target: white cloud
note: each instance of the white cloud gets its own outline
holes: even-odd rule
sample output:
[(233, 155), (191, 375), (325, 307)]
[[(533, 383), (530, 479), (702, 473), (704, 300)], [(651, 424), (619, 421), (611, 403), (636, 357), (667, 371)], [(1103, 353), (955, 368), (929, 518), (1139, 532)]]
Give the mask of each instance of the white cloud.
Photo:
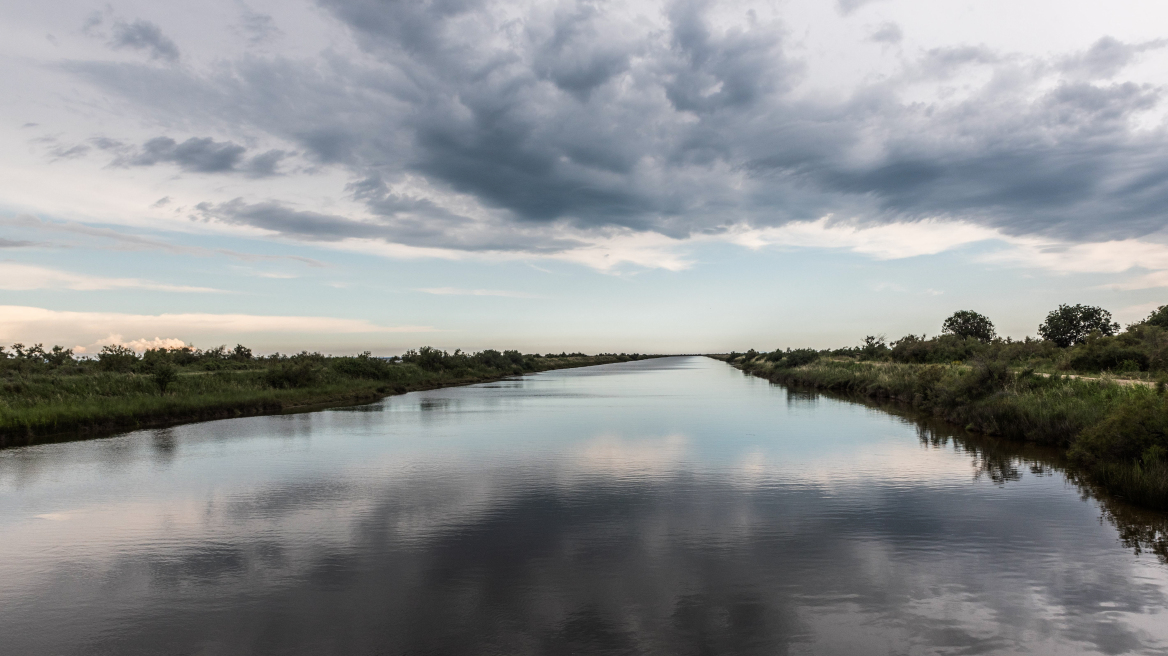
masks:
[(99, 350), (102, 346), (113, 345), (124, 346), (138, 352), (154, 349), (172, 349), (181, 348), (188, 345), (183, 340), (175, 338), (158, 338), (148, 339), (144, 338), (126, 341), (121, 334), (112, 334), (87, 346), (78, 346), (73, 349), (75, 353), (87, 353)]
[(182, 335), (168, 339), (191, 341), (193, 335), (229, 335), (265, 333), (325, 335), (329, 334), (422, 333), (437, 332), (434, 328), (426, 326), (381, 326), (365, 320), (314, 316), (268, 316), (262, 315), (191, 313), (148, 315), (107, 312), (77, 312), (52, 310), (35, 307), (0, 305), (0, 340), (7, 341), (74, 343), (96, 343), (101, 338), (116, 338), (116, 342), (136, 347), (154, 342), (145, 338), (124, 341), (121, 335)]
[(135, 278), (109, 278), (97, 276), (89, 276), (45, 267), (8, 262), (0, 262), (0, 290), (66, 289), (85, 291), (123, 289), (141, 289), (174, 292), (223, 292), (213, 288), (159, 283)]
[(866, 225), (861, 225), (835, 220), (829, 215), (814, 221), (799, 221), (772, 228), (751, 228), (737, 227), (730, 230), (725, 237), (730, 242), (754, 249), (770, 246), (781, 246), (811, 248), (839, 248), (881, 259), (896, 259), (935, 254), (977, 242), (1006, 239), (999, 230), (964, 222), (933, 220)]

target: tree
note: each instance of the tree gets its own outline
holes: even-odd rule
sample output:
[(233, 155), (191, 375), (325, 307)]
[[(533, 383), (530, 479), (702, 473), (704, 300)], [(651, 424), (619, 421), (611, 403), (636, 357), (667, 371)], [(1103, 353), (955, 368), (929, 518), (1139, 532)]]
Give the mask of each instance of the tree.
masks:
[(1038, 331), (1041, 336), (1061, 347), (1066, 347), (1085, 342), (1088, 336), (1095, 331), (1107, 336), (1114, 335), (1119, 328), (1119, 324), (1113, 321), (1110, 313), (1102, 308), (1078, 304), (1073, 306), (1061, 304), (1058, 309), (1049, 313), (1044, 323), (1039, 326)]
[(1168, 305), (1164, 305), (1154, 310), (1145, 321), (1146, 324), (1163, 328), (1168, 329)]
[(965, 338), (972, 337), (984, 342), (992, 341), (996, 335), (994, 325), (986, 316), (971, 310), (964, 310), (956, 312), (943, 322), (942, 333), (955, 335)]
[(136, 353), (130, 348), (120, 345), (108, 345), (103, 347), (98, 355), (99, 367), (107, 371), (130, 372), (138, 360)]

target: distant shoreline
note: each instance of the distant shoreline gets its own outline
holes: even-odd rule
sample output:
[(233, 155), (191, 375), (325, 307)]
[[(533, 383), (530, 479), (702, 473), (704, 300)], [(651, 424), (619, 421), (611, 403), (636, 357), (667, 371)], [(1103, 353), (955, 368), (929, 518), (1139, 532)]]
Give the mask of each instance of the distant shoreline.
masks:
[(318, 356), (311, 361), (270, 364), (258, 361), (241, 363), (236, 367), (210, 371), (179, 369), (163, 393), (150, 372), (113, 372), (82, 368), (66, 373), (46, 372), (0, 379), (0, 449), (106, 437), (129, 431), (230, 418), (313, 411), (373, 402), (391, 395), (494, 381), (529, 373), (615, 363), (660, 356), (578, 355), (548, 357), (523, 356), (521, 364), (459, 362), (447, 354), (448, 362), (394, 363), (378, 358), (335, 358)]

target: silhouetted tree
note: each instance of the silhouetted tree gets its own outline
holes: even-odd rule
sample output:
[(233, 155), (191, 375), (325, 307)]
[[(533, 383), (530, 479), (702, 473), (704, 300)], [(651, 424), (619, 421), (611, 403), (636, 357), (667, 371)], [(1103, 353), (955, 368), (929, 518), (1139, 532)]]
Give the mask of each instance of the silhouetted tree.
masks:
[(1099, 331), (1102, 335), (1109, 336), (1115, 334), (1120, 325), (1112, 320), (1111, 313), (1099, 307), (1077, 304), (1073, 306), (1061, 304), (1058, 309), (1049, 313), (1044, 323), (1039, 326), (1038, 331), (1043, 338), (1053, 342), (1062, 348), (1085, 342), (1088, 336), (1094, 331)]
[(942, 333), (956, 335), (967, 338), (972, 337), (984, 342), (992, 341), (996, 335), (993, 323), (985, 316), (977, 312), (969, 310), (962, 310), (956, 312), (944, 321), (942, 328)]
[(1150, 314), (1148, 318), (1145, 321), (1146, 324), (1168, 329), (1168, 305), (1162, 305)]

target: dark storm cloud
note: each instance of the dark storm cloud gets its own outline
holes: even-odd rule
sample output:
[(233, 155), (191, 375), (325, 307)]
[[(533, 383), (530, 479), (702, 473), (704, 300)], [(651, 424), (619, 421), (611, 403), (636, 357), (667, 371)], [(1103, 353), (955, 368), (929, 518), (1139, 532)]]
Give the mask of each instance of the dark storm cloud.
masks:
[[(367, 57), (362, 61), (326, 53), (314, 61), (246, 58), (202, 74), (188, 70), (116, 63), (72, 62), (66, 67), (143, 105), (209, 124), (240, 125), (291, 144), (318, 166), (344, 167), (356, 182), (347, 191), (385, 224), (307, 217), (278, 203), (246, 203), (219, 216), (317, 239), (370, 235), (406, 243), (455, 248), (556, 249), (555, 229), (654, 231), (676, 237), (717, 232), (732, 224), (764, 226), (825, 216), (880, 221), (950, 218), (980, 222), (1012, 233), (1090, 239), (1140, 236), (1168, 223), (1168, 142), (1163, 131), (1135, 131), (1133, 119), (1161, 104), (1161, 87), (1111, 81), (1111, 76), (1160, 43), (1128, 44), (1105, 38), (1070, 56), (1049, 60), (1028, 59), (978, 46), (955, 46), (922, 52), (899, 73), (858, 88), (847, 98), (828, 101), (791, 93), (804, 79), (804, 65), (787, 53), (783, 27), (748, 16), (734, 27), (719, 27), (707, 2), (668, 2), (660, 30), (625, 18), (608, 3), (564, 2), (539, 6), (512, 20), (495, 0), (394, 1), (390, 0), (319, 0), (322, 7), (348, 27)], [(274, 170), (275, 152), (245, 161), (242, 147), (226, 141), (161, 142), (136, 154), (145, 161), (176, 163), (187, 170), (262, 173)], [(434, 189), (470, 195), (492, 218), (468, 218), (441, 205), (388, 191), (408, 176), (418, 176)], [(992, 80), (963, 97), (923, 101), (902, 98), (909, 84), (949, 84), (979, 70)], [(896, 44), (900, 28), (885, 25), (872, 38)], [(862, 4), (852, 1), (839, 4), (849, 12)]]
[(169, 137), (157, 137), (147, 141), (140, 148), (129, 150), (119, 142), (106, 140), (97, 147), (108, 150), (120, 150), (124, 152), (113, 162), (117, 166), (151, 166), (162, 163), (175, 164), (185, 171), (205, 173), (223, 173), (239, 171), (257, 177), (275, 175), (277, 166), (288, 154), (283, 150), (271, 150), (245, 160), (246, 148), (231, 142), (217, 142), (210, 138), (192, 138), (180, 143)]
[(523, 231), (507, 223), (484, 225), (434, 206), (429, 200), (404, 197), (388, 193), (379, 181), (366, 180), (356, 184), (355, 194), (358, 199), (365, 201), (377, 217), (377, 221), (362, 221), (338, 215), (295, 209), (276, 202), (247, 203), (238, 198), (225, 203), (200, 203), (191, 219), (212, 220), (230, 224), (260, 228), (291, 239), (332, 242), (348, 239), (365, 239), (429, 248), (452, 248), (469, 251), (520, 250), (532, 252), (552, 252), (579, 246), (580, 242), (548, 234), (543, 231)]
[(111, 45), (116, 48), (129, 48), (146, 52), (154, 59), (160, 59), (173, 62), (178, 60), (180, 56), (178, 48), (174, 42), (163, 34), (159, 26), (151, 22), (139, 19), (130, 23), (119, 21), (114, 23), (112, 30)]

